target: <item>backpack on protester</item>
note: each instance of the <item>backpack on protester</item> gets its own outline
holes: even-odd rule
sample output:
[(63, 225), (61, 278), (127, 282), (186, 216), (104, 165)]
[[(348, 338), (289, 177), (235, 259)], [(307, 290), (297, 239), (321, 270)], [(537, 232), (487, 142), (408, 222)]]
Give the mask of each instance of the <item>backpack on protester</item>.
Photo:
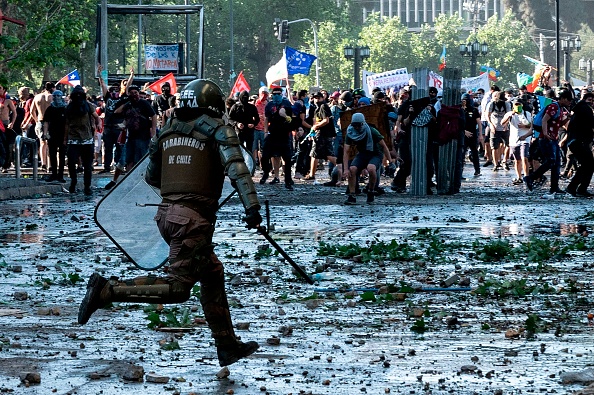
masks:
[(507, 102), (504, 102), (502, 106), (499, 105), (500, 101), (492, 101), (490, 104), (492, 107), (491, 113), (489, 119), (495, 126), (496, 131), (506, 130), (506, 127), (501, 123), (504, 117), (508, 110)]
[[(542, 130), (542, 119), (548, 106), (543, 105), (537, 114), (535, 115), (532, 123), (535, 130), (540, 133)], [(555, 115), (552, 119), (558, 119), (560, 115), (561, 111), (559, 104), (557, 102), (553, 102), (550, 104), (554, 104), (557, 106), (557, 110)]]
[(444, 144), (455, 139), (459, 138), (461, 130), (461, 125), (463, 128), (463, 120), (461, 123), (461, 115), (460, 111), (461, 109), (460, 105), (448, 106), (442, 104), (442, 106), (438, 114), (439, 132), (439, 143)]

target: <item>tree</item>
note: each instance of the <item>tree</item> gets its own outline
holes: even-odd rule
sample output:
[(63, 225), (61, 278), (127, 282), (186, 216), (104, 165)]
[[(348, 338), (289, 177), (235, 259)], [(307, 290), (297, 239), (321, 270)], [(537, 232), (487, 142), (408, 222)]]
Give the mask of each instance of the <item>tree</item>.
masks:
[[(485, 64), (501, 71), (501, 81), (506, 84), (516, 83), (516, 74), (519, 72), (524, 72), (528, 74), (532, 74), (534, 66), (522, 56), (525, 55), (534, 57), (537, 52), (536, 44), (531, 39), (528, 31), (521, 21), (515, 19), (511, 11), (508, 11), (500, 21), (495, 16), (490, 18), (485, 26), (479, 29), (477, 36), (479, 42), (485, 41), (489, 46), (489, 51), (487, 56), (483, 58)], [(506, 31), (513, 32), (513, 34), (501, 34), (503, 25)]]
[(48, 80), (52, 77), (59, 78), (50, 71), (54, 68), (61, 68), (65, 65), (78, 61), (81, 43), (89, 38), (89, 27), (94, 24), (92, 13), (87, 12), (94, 9), (93, 3), (87, 0), (78, 1), (56, 0), (45, 2), (40, 2), (29, 0), (0, 0), (0, 7), (3, 13), (17, 19), (26, 21), (27, 25), (25, 29), (11, 24), (5, 24), (4, 33), (0, 38), (0, 73), (4, 74), (13, 84), (22, 83), (27, 83), (35, 85), (34, 81), (39, 79)]

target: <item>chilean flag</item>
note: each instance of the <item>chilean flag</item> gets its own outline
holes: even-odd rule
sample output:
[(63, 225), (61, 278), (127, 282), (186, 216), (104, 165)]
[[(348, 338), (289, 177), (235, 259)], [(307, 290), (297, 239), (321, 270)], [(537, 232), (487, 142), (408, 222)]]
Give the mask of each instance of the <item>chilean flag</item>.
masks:
[(81, 84), (80, 77), (77, 69), (75, 69), (75, 70), (71, 72), (58, 81), (57, 84), (67, 84), (73, 86), (77, 86)]

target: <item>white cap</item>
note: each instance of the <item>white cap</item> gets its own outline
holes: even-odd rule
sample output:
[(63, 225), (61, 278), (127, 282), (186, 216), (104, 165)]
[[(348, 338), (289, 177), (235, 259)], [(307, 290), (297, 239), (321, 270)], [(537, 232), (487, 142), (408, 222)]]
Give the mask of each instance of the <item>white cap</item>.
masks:
[(269, 93), (269, 91), (267, 87), (265, 86), (263, 86), (259, 88), (259, 93), (260, 93), (264, 92)]

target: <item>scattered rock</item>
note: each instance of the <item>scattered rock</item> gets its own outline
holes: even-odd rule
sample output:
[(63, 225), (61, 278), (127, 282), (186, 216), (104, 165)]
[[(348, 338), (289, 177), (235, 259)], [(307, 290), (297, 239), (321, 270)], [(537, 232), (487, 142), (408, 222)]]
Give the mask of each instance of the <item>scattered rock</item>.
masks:
[(520, 333), (518, 330), (514, 329), (507, 329), (505, 333), (505, 338), (511, 339), (514, 338), (518, 338), (520, 337)]
[(573, 384), (578, 383), (582, 384), (587, 385), (594, 383), (594, 368), (590, 368), (577, 372), (565, 372), (560, 375), (561, 382), (564, 384)]
[(149, 373), (145, 376), (145, 381), (147, 382), (165, 384), (169, 382), (170, 378), (166, 376), (164, 376), (158, 375), (153, 372)]
[(29, 384), (40, 384), (41, 382), (41, 378), (40, 373), (36, 372), (22, 372), (20, 375), (20, 379), (22, 383)]
[(291, 336), (293, 333), (293, 327), (291, 326), (282, 326), (278, 329), (282, 336), (288, 337), (286, 336)]
[(21, 265), (13, 265), (11, 268), (11, 270), (15, 273), (21, 273), (23, 269)]
[(442, 281), (441, 286), (445, 288), (451, 287), (454, 284), (460, 281), (460, 277), (456, 274), (451, 274), (446, 280)]
[(465, 373), (469, 373), (473, 372), (477, 370), (477, 366), (473, 365), (464, 365), (460, 367), (460, 372)]
[(141, 366), (130, 364), (130, 365), (127, 370), (123, 373), (122, 378), (127, 381), (136, 381), (140, 382), (143, 381), (144, 373), (144, 368)]
[(269, 337), (266, 341), (268, 345), (279, 345), (280, 343), (280, 338), (276, 336)]
[(13, 295), (14, 299), (18, 301), (23, 301), (28, 299), (28, 295), (27, 292), (21, 291), (15, 291)]
[(249, 330), (251, 322), (241, 322), (236, 324), (236, 329), (241, 330)]
[(231, 279), (229, 283), (234, 286), (239, 285), (243, 282), (242, 281), (241, 275), (236, 275)]
[(323, 301), (320, 299), (309, 299), (311, 300), (307, 300), (305, 305), (308, 309), (313, 310), (317, 308), (323, 304)]
[(458, 283), (458, 285), (462, 287), (466, 287), (470, 286), (471, 282), (470, 278), (468, 277), (462, 277)]

